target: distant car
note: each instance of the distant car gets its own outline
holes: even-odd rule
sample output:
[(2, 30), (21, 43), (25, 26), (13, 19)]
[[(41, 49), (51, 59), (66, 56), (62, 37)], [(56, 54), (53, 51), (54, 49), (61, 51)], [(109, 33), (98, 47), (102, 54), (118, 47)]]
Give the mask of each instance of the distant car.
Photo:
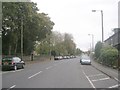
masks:
[(80, 58), (80, 63), (83, 65), (91, 65), (91, 61), (90, 58)]
[(59, 60), (62, 60), (64, 58), (61, 56), (59, 56)]
[(12, 69), (16, 70), (22, 68), (24, 68), (25, 62), (20, 59), (22, 58), (16, 57), (5, 57), (3, 58), (2, 59), (2, 69)]
[(67, 59), (67, 56), (63, 56), (63, 59)]
[(69, 58), (70, 60), (70, 56), (66, 56), (68, 60)]
[(54, 59), (55, 60), (59, 60), (59, 56), (55, 56)]
[(62, 60), (64, 58), (61, 56), (56, 56), (55, 55), (54, 60)]
[(56, 56), (55, 55), (54, 60), (61, 60), (61, 57), (60, 56)]
[(73, 58), (72, 54), (70, 57), (71, 58)]

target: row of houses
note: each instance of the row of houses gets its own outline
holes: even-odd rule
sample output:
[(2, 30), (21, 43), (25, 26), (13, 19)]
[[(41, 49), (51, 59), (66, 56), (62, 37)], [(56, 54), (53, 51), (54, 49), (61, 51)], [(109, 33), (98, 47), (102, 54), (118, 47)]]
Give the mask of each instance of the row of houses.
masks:
[(114, 28), (113, 32), (114, 30), (114, 34), (108, 38), (104, 41), (105, 44), (110, 45), (117, 48), (120, 53), (120, 28)]

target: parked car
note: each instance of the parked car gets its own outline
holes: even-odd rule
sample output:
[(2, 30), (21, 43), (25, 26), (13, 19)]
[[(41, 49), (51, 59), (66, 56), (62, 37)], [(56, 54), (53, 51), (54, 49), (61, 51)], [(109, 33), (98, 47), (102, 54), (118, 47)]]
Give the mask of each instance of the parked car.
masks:
[(59, 60), (59, 56), (55, 56), (54, 59), (55, 60)]
[(25, 62), (20, 59), (22, 58), (16, 57), (5, 57), (3, 58), (2, 59), (2, 69), (12, 69), (16, 70), (22, 68), (24, 68)]
[(70, 56), (67, 56), (67, 59), (70, 59)]
[(67, 56), (63, 56), (63, 59), (67, 59)]
[(81, 59), (80, 57), (80, 62), (83, 66), (83, 64), (90, 65), (91, 65), (91, 61), (90, 58), (86, 57), (82, 57)]
[(61, 56), (56, 56), (55, 55), (54, 60), (62, 60), (64, 58)]
[(64, 58), (61, 56), (59, 56), (59, 60), (62, 60)]

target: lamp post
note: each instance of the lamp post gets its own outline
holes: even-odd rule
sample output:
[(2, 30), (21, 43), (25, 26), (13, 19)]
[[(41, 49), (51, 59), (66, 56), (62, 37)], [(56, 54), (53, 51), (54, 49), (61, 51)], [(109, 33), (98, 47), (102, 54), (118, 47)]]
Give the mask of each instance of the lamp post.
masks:
[(87, 34), (90, 36), (91, 35), (92, 37), (92, 51), (94, 51), (94, 35), (93, 34)]
[(23, 17), (21, 17), (21, 58), (23, 61)]
[(104, 36), (103, 23), (103, 11), (101, 10), (92, 10), (92, 12), (95, 12), (100, 11), (101, 13), (101, 19), (102, 31), (102, 44), (104, 41)]

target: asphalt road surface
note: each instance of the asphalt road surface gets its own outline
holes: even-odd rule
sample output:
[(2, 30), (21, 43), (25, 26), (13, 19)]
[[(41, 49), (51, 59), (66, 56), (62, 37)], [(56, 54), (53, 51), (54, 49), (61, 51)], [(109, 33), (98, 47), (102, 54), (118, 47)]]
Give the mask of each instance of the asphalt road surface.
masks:
[(118, 86), (118, 82), (101, 72), (96, 69), (90, 65), (81, 65), (79, 62), (80, 57), (76, 57), (78, 58), (68, 59), (60, 60), (47, 62), (37, 63), (26, 65), (25, 69), (20, 69), (16, 71), (11, 71), (3, 72), (2, 75), (2, 88), (12, 89), (13, 88), (115, 88)]

